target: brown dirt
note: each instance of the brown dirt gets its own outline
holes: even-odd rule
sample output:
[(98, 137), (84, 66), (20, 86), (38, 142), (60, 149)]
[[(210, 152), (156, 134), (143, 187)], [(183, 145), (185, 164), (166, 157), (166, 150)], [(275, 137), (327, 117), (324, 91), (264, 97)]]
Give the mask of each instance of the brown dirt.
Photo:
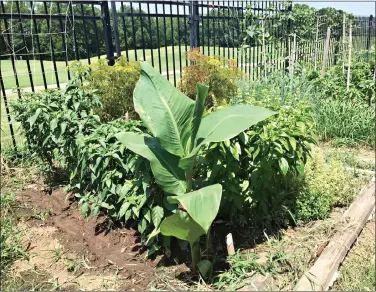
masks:
[[(63, 289), (104, 290), (120, 289), (125, 290), (145, 290), (153, 279), (158, 260), (147, 260), (144, 255), (139, 252), (141, 245), (135, 231), (126, 227), (108, 228), (108, 220), (105, 216), (101, 216), (87, 220), (80, 214), (77, 204), (66, 199), (67, 195), (61, 188), (52, 191), (51, 195), (45, 194), (42, 184), (33, 184), (27, 186), (24, 190), (19, 192), (17, 199), (21, 206), (27, 206), (27, 208), (19, 208), (18, 216), (28, 220), (20, 223), (20, 227), (26, 231), (23, 240), (29, 251), (29, 261), (25, 260), (15, 262), (14, 271), (21, 273), (30, 269), (46, 271), (56, 279)], [(69, 266), (80, 266), (78, 276), (68, 271)], [(43, 220), (32, 219), (36, 214), (47, 214)], [(32, 214), (27, 214), (27, 210), (32, 210)]]

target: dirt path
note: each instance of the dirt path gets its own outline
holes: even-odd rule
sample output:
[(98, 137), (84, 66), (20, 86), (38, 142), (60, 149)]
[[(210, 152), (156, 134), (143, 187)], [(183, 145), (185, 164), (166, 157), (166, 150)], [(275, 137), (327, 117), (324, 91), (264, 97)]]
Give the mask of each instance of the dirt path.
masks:
[(146, 260), (145, 255), (140, 252), (141, 245), (135, 231), (130, 228), (115, 228), (111, 226), (108, 219), (104, 216), (88, 220), (82, 217), (78, 210), (77, 203), (66, 201), (66, 193), (61, 189), (57, 189), (49, 195), (42, 191), (41, 185), (30, 185), (16, 197), (21, 206), (15, 211), (20, 220), (19, 227), (24, 231), (22, 242), (28, 250), (29, 259), (20, 260), (15, 263), (12, 271), (22, 277), (36, 273), (45, 275), (45, 281), (59, 289), (106, 290), (145, 290), (153, 279), (155, 274), (155, 269), (160, 257), (155, 260)]

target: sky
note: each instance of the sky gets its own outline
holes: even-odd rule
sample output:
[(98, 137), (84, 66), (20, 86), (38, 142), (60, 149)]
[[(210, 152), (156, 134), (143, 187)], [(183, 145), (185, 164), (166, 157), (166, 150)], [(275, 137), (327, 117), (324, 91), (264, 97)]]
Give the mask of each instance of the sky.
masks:
[(321, 8), (328, 7), (332, 7), (338, 9), (340, 9), (358, 16), (369, 16), (371, 13), (374, 17), (376, 13), (376, 10), (375, 12), (376, 6), (375, 1), (295, 1), (293, 2), (300, 3), (304, 3), (308, 5), (319, 9)]

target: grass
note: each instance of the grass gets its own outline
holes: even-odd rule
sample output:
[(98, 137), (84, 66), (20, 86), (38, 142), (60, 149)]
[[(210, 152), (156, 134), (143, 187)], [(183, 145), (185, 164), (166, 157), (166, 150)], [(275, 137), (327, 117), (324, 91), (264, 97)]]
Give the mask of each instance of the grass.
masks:
[[(152, 59), (154, 59), (154, 66), (162, 72), (170, 72), (167, 76), (171, 79), (173, 79), (174, 61), (175, 58), (175, 70), (179, 76), (179, 70), (188, 64), (186, 57), (186, 47), (184, 46), (175, 46), (169, 46), (158, 49), (137, 49), (128, 51), (129, 60), (132, 61), (136, 59), (136, 53), (138, 60), (143, 60), (145, 54), (145, 60), (152, 64)], [(216, 55), (220, 55), (229, 58), (235, 58), (239, 57), (239, 64), (242, 60), (241, 51), (237, 48), (211, 47), (201, 47), (201, 52), (205, 54)], [(0, 60), (1, 68), (4, 85), (5, 90), (17, 88), (11, 60)], [(30, 79), (26, 60), (16, 60), (15, 65), (20, 88), (27, 88), (31, 87)], [(30, 68), (32, 75), (34, 86), (41, 86), (44, 84), (40, 60), (30, 60)], [(45, 71), (46, 81), (48, 85), (56, 83), (54, 66), (52, 61), (43, 61)], [(57, 72), (60, 83), (67, 83), (66, 61), (56, 61)], [(256, 50), (252, 48), (248, 52), (255, 55), (258, 54), (260, 60), (261, 56), (260, 47)], [(90, 59), (93, 62), (97, 60), (97, 56)], [(83, 58), (81, 61), (87, 64), (88, 60)], [(121, 55), (127, 55), (124, 50)], [(180, 62), (179, 55), (181, 58), (181, 67)], [(101, 57), (105, 58), (105, 54)], [(187, 48), (189, 50), (189, 45)]]
[[(180, 52), (178, 46), (173, 47), (169, 46), (151, 50), (150, 49), (144, 50), (140, 49), (128, 51), (128, 56), (131, 61), (135, 60), (136, 54), (138, 59), (142, 59), (145, 51), (145, 61), (152, 63), (152, 54), (154, 59), (154, 66), (168, 78), (172, 82), (174, 82), (173, 72), (174, 70), (174, 57), (175, 59), (176, 83), (180, 78), (180, 70), (190, 63), (186, 59), (186, 50), (185, 46), (180, 46)], [(0, 60), (0, 65), (8, 102), (16, 99), (18, 94), (14, 91), (16, 84), (11, 60)], [(205, 54), (215, 55), (219, 54), (228, 58), (239, 58), (239, 63), (245, 63), (242, 56), (242, 52), (236, 48), (215, 47), (210, 47), (201, 47), (201, 52)], [(9, 125), (7, 118), (4, 100), (2, 99), (0, 103), (1, 121), (1, 148), (12, 146), (12, 142)], [(16, 60), (15, 64), (20, 88), (30, 91), (31, 83), (26, 60)], [(32, 73), (32, 79), (36, 90), (44, 89), (44, 83), (40, 60), (30, 60), (30, 69)], [(43, 61), (47, 85), (54, 86), (56, 82), (54, 67), (52, 61)], [(56, 64), (59, 81), (62, 84), (67, 82), (67, 73), (65, 61), (57, 61)], [(17, 145), (22, 145), (26, 142), (20, 131), (20, 126), (12, 118), (13, 128), (15, 132)], [(261, 61), (261, 53), (260, 48), (250, 48), (247, 53), (254, 56), (258, 55)], [(246, 71), (252, 75), (253, 69), (247, 67)], [(97, 56), (91, 59), (92, 63), (97, 60)], [(82, 59), (83, 64), (87, 64), (87, 59)], [(179, 55), (181, 58), (181, 69), (180, 64)], [(126, 51), (121, 53), (126, 56)]]
[(350, 251), (339, 270), (339, 276), (332, 289), (334, 291), (376, 291), (375, 264), (375, 217), (371, 222), (367, 223), (354, 246)]
[(338, 146), (343, 145), (354, 146), (363, 145), (367, 145), (371, 147), (375, 145), (375, 127), (374, 123), (375, 115), (375, 107), (359, 103), (354, 103), (350, 101), (340, 100), (322, 100), (316, 104), (314, 115), (317, 127), (317, 131), (322, 141), (328, 141), (333, 139), (333, 144)]

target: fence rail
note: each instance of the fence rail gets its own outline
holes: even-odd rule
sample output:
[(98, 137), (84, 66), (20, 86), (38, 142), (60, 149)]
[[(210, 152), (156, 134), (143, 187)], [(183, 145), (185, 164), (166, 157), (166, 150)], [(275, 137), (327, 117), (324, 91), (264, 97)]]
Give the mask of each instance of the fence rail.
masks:
[[(99, 59), (107, 58), (112, 65), (121, 54), (129, 60), (143, 60), (151, 63), (162, 74), (176, 86), (184, 69), (189, 63), (186, 54), (191, 48), (198, 47), (204, 55), (218, 55), (236, 60), (239, 68), (253, 81), (274, 70), (286, 70), (291, 64), (292, 49), (296, 51), (296, 58), (303, 62), (322, 60), (326, 28), (331, 25), (324, 19), (319, 27), (316, 42), (315, 33), (307, 34), (293, 49), (294, 37), (291, 19), (277, 26), (281, 17), (292, 11), (293, 7), (284, 5), (281, 1), (161, 1), (62, 1), (49, 1), (0, 1), (0, 81), (2, 97), (1, 122), (1, 148), (11, 143), (16, 150), (22, 138), (16, 135), (16, 129), (9, 106), (9, 99), (22, 97), (21, 89), (28, 91), (34, 91), (52, 86), (60, 87), (70, 79), (70, 71), (65, 69), (72, 60), (80, 60), (89, 64)], [(353, 35), (353, 47), (357, 51), (370, 48), (376, 37), (375, 21), (372, 17), (357, 17)], [(264, 15), (266, 28), (272, 36), (263, 43), (253, 38), (244, 46), (244, 38), (247, 34), (247, 26), (245, 22), (251, 13), (257, 16)], [(333, 33), (330, 43), (328, 66), (335, 64), (342, 56), (342, 29), (337, 28)]]

